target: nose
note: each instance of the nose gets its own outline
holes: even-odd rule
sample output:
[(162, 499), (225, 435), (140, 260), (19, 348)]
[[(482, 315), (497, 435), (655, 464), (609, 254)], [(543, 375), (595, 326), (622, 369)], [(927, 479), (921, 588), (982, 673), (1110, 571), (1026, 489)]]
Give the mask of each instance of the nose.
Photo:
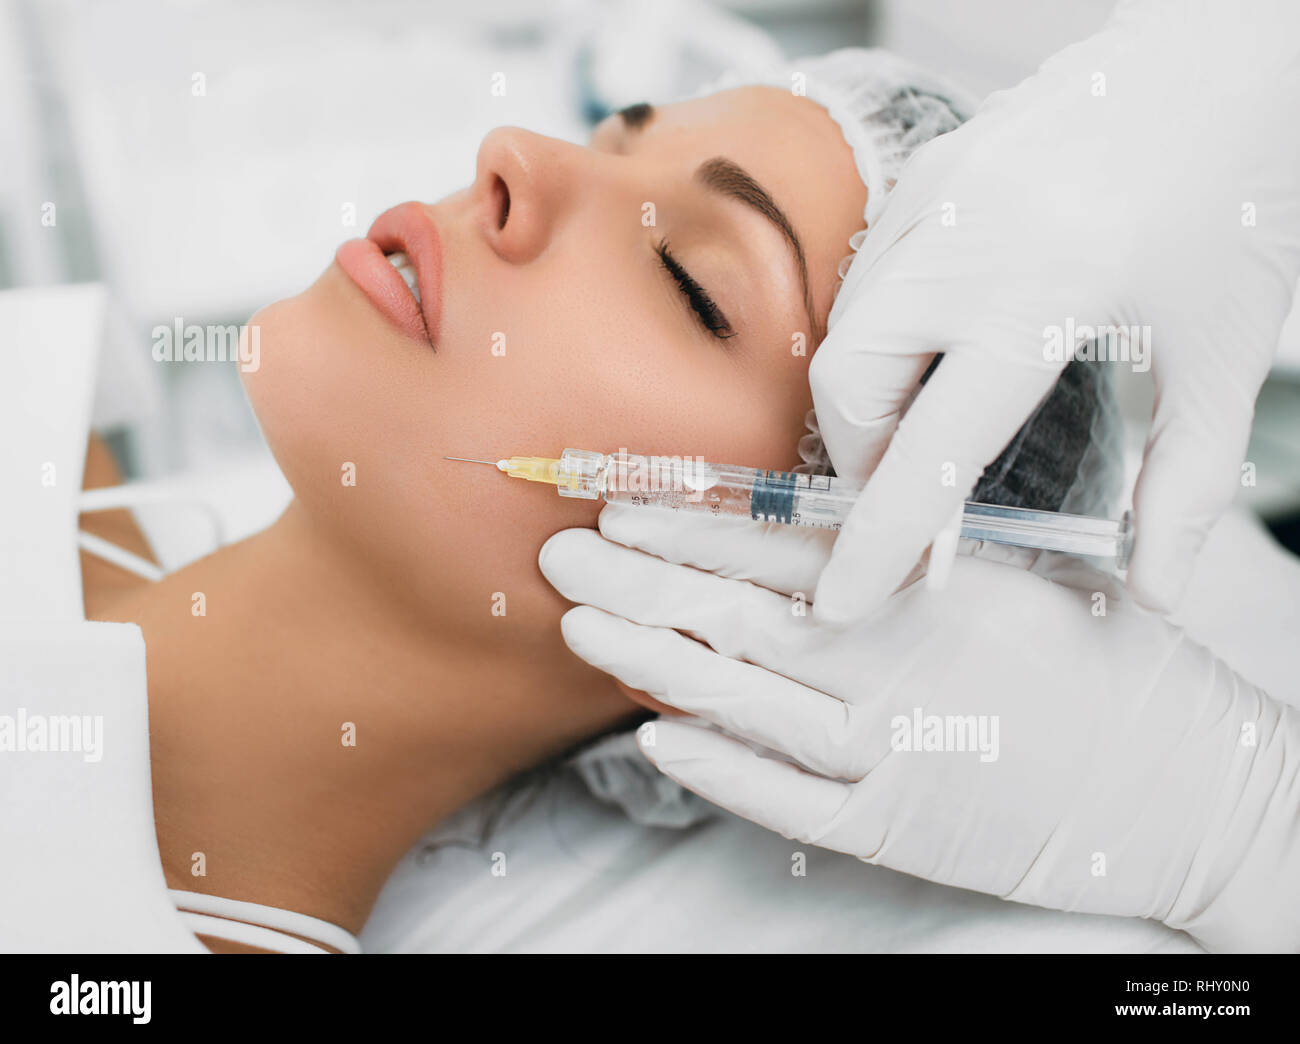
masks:
[(526, 263), (542, 253), (582, 187), (584, 176), (584, 148), (516, 128), (505, 127), (492, 130), (482, 141), (478, 153), (473, 194), (483, 232), (496, 254), (514, 264)]

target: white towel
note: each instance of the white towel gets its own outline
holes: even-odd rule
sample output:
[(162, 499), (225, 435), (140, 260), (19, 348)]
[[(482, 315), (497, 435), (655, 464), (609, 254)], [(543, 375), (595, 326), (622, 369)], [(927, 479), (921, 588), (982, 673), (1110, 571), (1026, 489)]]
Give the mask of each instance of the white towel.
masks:
[(76, 531), (103, 301), (99, 286), (0, 292), (0, 327), (6, 371), (0, 382), (0, 483), (6, 494), (0, 529), (0, 950), (28, 952), (207, 952), (181, 920), (167, 894), (155, 835), (149, 757), (145, 646), (138, 626), (84, 621)]

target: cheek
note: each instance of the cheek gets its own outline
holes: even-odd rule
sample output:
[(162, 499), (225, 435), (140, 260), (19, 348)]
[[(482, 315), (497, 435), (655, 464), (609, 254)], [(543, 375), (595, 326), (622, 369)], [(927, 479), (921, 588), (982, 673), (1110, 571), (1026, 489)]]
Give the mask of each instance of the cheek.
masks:
[(724, 355), (720, 360), (707, 358), (689, 369), (663, 402), (653, 425), (648, 425), (665, 444), (646, 451), (699, 456), (714, 462), (784, 470), (798, 463), (797, 442), (806, 430), (804, 419), (812, 404), (807, 375), (807, 357), (791, 355), (779, 344), (756, 358), (751, 348), (742, 355)]
[[(350, 298), (351, 285), (328, 272), (306, 293), (267, 307), (254, 316), (262, 346), (260, 369), (244, 375), (245, 387), (263, 432), (302, 509), (375, 578), (426, 613), (444, 606), (464, 617), (482, 618), (500, 634), (562, 611), (564, 604), (537, 571), (536, 554), (547, 537), (562, 528), (594, 525), (601, 503), (560, 498), (553, 487), (511, 480), (487, 466), (446, 461), (444, 455), (493, 458), (513, 454), (557, 455), (565, 445), (605, 445), (588, 421), (587, 363), (565, 366), (582, 355), (580, 322), (570, 330), (526, 299), (499, 298), (474, 329), (454, 330), (437, 353), (419, 350)], [(489, 612), (498, 593), (506, 595), (507, 619), (494, 619)], [(503, 333), (505, 354), (493, 354), (493, 334)]]
[[(558, 616), (565, 604), (536, 570), (536, 554), (547, 537), (565, 527), (594, 525), (602, 503), (561, 498), (552, 487), (509, 479), (489, 467), (443, 460), (444, 455), (490, 458), (515, 454), (556, 456), (566, 447), (697, 456), (721, 462), (780, 468), (791, 466), (808, 405), (807, 362), (780, 343), (758, 358), (702, 341), (645, 298), (655, 291), (631, 271), (592, 271), (593, 260), (568, 258), (563, 273), (530, 272), (530, 279), (464, 279), (447, 295), (442, 343), (435, 354), (412, 344), (376, 317), (347, 278), (332, 267), (306, 293), (263, 309), (251, 321), (260, 327), (261, 367), (243, 378), (262, 430), (302, 508), (380, 578), (421, 605), (460, 605), (495, 628), (521, 629), (538, 615)], [(508, 596), (508, 620), (493, 619), (488, 612), (499, 592)]]

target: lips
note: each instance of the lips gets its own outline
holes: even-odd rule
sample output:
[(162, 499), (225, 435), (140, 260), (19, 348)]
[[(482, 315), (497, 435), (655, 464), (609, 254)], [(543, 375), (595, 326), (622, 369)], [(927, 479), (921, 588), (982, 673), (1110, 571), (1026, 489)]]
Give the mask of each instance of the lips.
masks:
[[(365, 238), (348, 241), (339, 248), (335, 258), (341, 268), (391, 322), (412, 338), (436, 347), (441, 309), (442, 253), (438, 230), (424, 205), (413, 201), (391, 208), (376, 219)], [(419, 295), (418, 301), (401, 275), (385, 255), (404, 252), (415, 271)]]

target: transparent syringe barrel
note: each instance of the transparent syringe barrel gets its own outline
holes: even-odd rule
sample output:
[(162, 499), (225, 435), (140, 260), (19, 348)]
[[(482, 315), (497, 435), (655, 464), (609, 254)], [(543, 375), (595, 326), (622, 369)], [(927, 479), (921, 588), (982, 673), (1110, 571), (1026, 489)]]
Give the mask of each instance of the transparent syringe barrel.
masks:
[[(861, 491), (859, 484), (834, 478), (711, 463), (696, 458), (656, 457), (625, 453), (607, 454), (567, 449), (560, 460), (558, 489), (561, 495), (614, 502), (836, 530), (841, 527)], [(1126, 567), (1133, 536), (1129, 515), (1118, 521), (1052, 512), (967, 502), (964, 507), (960, 530), (962, 537), (1024, 547), (1062, 551), (1082, 555), (1115, 558), (1121, 568)]]
[(736, 516), (795, 525), (839, 529), (858, 495), (859, 487), (838, 483), (834, 478), (711, 463), (693, 458), (645, 456), (621, 453), (604, 456), (597, 465), (595, 454), (580, 460), (578, 451), (566, 450), (560, 470), (570, 475), (589, 475), (589, 481), (575, 480), (576, 489), (565, 494), (583, 496), (583, 489), (599, 493), (606, 501), (723, 516)]

